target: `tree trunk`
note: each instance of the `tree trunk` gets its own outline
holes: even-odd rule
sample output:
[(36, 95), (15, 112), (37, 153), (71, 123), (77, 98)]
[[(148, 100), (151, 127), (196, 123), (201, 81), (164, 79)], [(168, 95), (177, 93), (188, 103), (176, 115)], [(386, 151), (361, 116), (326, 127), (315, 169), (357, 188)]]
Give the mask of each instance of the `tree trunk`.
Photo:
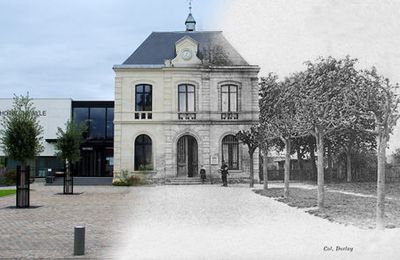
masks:
[(347, 178), (347, 182), (351, 182), (352, 180), (352, 175), (351, 158), (351, 152), (347, 150), (346, 151), (346, 164)]
[(377, 171), (377, 195), (376, 218), (376, 228), (379, 230), (384, 230), (385, 228), (384, 209), (385, 211), (385, 174), (386, 150), (387, 140), (383, 133), (379, 133), (377, 137), (377, 162), (378, 166)]
[(312, 169), (312, 174), (311, 179), (314, 180), (316, 179), (317, 172), (316, 161), (315, 152), (315, 148), (314, 144), (310, 144), (310, 154)]
[(339, 161), (338, 165), (337, 178), (339, 180), (343, 179), (342, 178), (342, 165)]
[(332, 181), (333, 170), (332, 169), (332, 155), (331, 144), (332, 143), (328, 142), (327, 147), (327, 151), (328, 167), (328, 180), (331, 181)]
[(264, 180), (263, 189), (266, 190), (268, 189), (268, 179), (267, 162), (267, 154), (268, 156), (267, 152), (263, 152), (263, 163), (264, 161), (263, 168), (263, 176)]
[(253, 163), (254, 165), (253, 160), (253, 156), (254, 152), (251, 152), (250, 155), (250, 188), (253, 188), (254, 186), (254, 174)]
[(290, 160), (291, 144), (290, 139), (283, 139), (285, 145), (286, 151), (285, 157), (284, 172), (284, 198), (289, 198), (289, 189), (290, 171)]
[(317, 171), (318, 177), (317, 175), (318, 191), (318, 206), (320, 209), (324, 207), (324, 145), (323, 134), (317, 131), (316, 137), (317, 141)]
[(298, 167), (298, 171), (300, 180), (304, 180), (304, 176), (303, 161), (302, 156), (304, 155), (301, 152), (301, 150), (299, 146), (297, 148)]

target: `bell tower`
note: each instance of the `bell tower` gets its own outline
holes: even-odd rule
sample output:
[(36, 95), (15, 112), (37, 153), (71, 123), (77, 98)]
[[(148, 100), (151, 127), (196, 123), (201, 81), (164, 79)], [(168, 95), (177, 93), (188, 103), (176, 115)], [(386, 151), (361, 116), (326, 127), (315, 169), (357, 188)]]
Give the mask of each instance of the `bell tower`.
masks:
[(195, 31), (196, 29), (195, 30), (196, 24), (196, 22), (191, 12), (192, 8), (192, 1), (190, 0), (189, 3), (189, 14), (187, 18), (185, 23), (186, 27), (186, 31)]

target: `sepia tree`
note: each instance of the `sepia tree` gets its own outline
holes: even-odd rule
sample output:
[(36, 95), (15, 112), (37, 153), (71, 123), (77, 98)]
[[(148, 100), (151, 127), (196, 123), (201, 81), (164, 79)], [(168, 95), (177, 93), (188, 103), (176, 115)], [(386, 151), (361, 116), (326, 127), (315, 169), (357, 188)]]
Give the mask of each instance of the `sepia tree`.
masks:
[(358, 82), (358, 73), (355, 67), (356, 60), (348, 57), (338, 60), (329, 56), (328, 58), (320, 58), (314, 62), (306, 62), (307, 69), (297, 75), (301, 78), (297, 89), (296, 106), (297, 113), (301, 116), (301, 121), (309, 133), (316, 138), (317, 162), (318, 204), (319, 209), (324, 207), (324, 151), (325, 147), (324, 142), (326, 137), (336, 130), (342, 128), (346, 128), (352, 124), (357, 117), (357, 109), (354, 102), (355, 86)]
[(398, 110), (399, 98), (395, 95), (395, 91), (398, 86), (393, 84), (386, 78), (378, 74), (375, 68), (368, 70), (363, 70), (361, 73), (361, 77), (362, 81), (358, 89), (357, 102), (360, 106), (361, 116), (367, 119), (373, 119), (375, 124), (375, 129), (369, 132), (373, 133), (376, 137), (377, 153), (377, 193), (376, 216), (376, 227), (381, 230), (385, 228), (384, 214), (385, 208), (385, 178), (386, 150), (390, 135), (400, 115)]
[(259, 147), (259, 139), (260, 141), (259, 132), (259, 128), (256, 126), (252, 126), (251, 128), (247, 130), (243, 130), (239, 131), (236, 135), (236, 137), (246, 145), (247, 145), (250, 158), (250, 188), (254, 188), (254, 154), (255, 150)]
[(260, 87), (260, 98), (259, 102), (260, 110), (260, 120), (263, 132), (268, 134), (272, 138), (280, 138), (285, 147), (284, 181), (284, 197), (289, 198), (290, 164), (290, 160), (291, 156), (293, 139), (299, 137), (301, 134), (301, 122), (300, 122), (296, 112), (296, 97), (294, 89), (297, 87), (299, 78), (295, 75), (293, 75), (283, 81), (278, 81), (278, 76), (272, 73), (271, 73), (265, 78), (261, 78)]

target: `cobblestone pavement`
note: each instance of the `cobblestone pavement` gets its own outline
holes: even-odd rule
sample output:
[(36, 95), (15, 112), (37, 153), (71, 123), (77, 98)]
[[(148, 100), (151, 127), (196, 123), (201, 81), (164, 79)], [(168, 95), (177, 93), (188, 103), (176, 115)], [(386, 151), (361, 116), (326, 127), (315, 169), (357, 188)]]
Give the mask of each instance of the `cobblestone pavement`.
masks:
[(42, 183), (34, 183), (31, 187), (31, 205), (37, 208), (21, 209), (9, 208), (15, 206), (15, 195), (0, 197), (0, 258), (47, 258), (52, 259), (73, 257), (73, 241), (74, 225), (85, 224), (86, 228), (86, 257), (97, 257), (102, 258), (103, 252), (109, 247), (113, 240), (112, 236), (119, 233), (113, 229), (119, 224), (119, 213), (126, 205), (125, 199), (131, 188), (123, 187), (101, 186), (74, 186), (74, 192), (81, 195), (64, 195), (56, 194), (62, 192), (62, 186), (46, 186)]

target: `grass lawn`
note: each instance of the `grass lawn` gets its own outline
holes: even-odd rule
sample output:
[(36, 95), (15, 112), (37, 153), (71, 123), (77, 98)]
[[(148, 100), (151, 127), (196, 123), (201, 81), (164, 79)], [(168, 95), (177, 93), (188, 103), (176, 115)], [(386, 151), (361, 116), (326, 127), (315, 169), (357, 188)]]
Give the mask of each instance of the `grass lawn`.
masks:
[[(376, 190), (377, 184), (376, 182), (368, 182), (358, 183), (354, 182), (356, 183), (345, 183), (329, 184), (325, 185), (329, 188), (337, 190), (343, 190), (343, 191), (359, 193), (376, 196), (377, 188)], [(389, 197), (393, 198), (400, 199), (400, 183), (386, 183), (385, 186), (386, 196)]]
[[(266, 191), (262, 190), (255, 190), (256, 193), (265, 196), (273, 198), (278, 201), (287, 204), (292, 207), (303, 208), (313, 208), (305, 210), (308, 213), (323, 218), (327, 219), (330, 221), (340, 223), (347, 225), (353, 225), (361, 228), (368, 229), (375, 228), (376, 199), (344, 194), (336, 192), (332, 192), (325, 190), (325, 208), (320, 210), (314, 207), (317, 207), (317, 189), (312, 189), (290, 188), (290, 195), (288, 199), (283, 199), (283, 188), (271, 188)], [(400, 228), (400, 200), (386, 200), (385, 206), (386, 226), (388, 228)], [(364, 188), (365, 183), (356, 189), (351, 189), (348, 187), (342, 190), (361, 193)], [(370, 193), (362, 192), (362, 193), (373, 195), (377, 194), (371, 194), (372, 189), (369, 189)], [(339, 191), (338, 186), (333, 187), (329, 187)], [(391, 195), (393, 198), (396, 193), (392, 191)]]
[(10, 190), (6, 189), (8, 190), (0, 190), (0, 197), (1, 197), (14, 194), (16, 193), (16, 190)]

